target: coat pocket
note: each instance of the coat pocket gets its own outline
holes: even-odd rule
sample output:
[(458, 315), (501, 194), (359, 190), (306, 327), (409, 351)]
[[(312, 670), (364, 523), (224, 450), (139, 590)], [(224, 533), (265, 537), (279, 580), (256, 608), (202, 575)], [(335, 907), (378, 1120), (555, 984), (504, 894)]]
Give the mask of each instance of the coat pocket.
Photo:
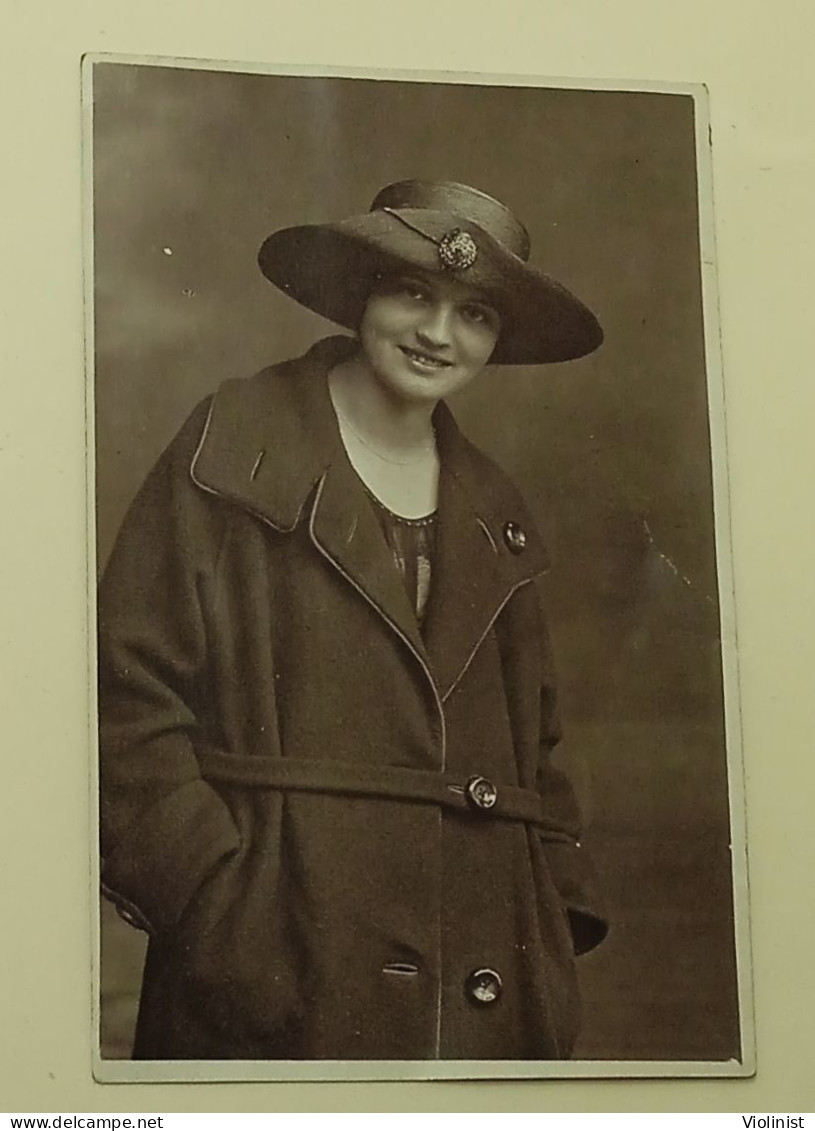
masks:
[(566, 913), (573, 944), (574, 953), (579, 956), (591, 950), (603, 941), (608, 931), (608, 924), (599, 894), (599, 887), (592, 862), (585, 850), (577, 842), (559, 839), (547, 840), (542, 836), (544, 850), (550, 873)]
[(190, 1011), (196, 1013), (207, 1027), (223, 1035), (231, 1046), (245, 1040), (255, 1047), (257, 1041), (269, 1040), (297, 1028), (302, 1011), (296, 948), (288, 937), (285, 908), (280, 899), (277, 860), (277, 844), (273, 853), (248, 848), (217, 867), (193, 897), (169, 943), (179, 991)]

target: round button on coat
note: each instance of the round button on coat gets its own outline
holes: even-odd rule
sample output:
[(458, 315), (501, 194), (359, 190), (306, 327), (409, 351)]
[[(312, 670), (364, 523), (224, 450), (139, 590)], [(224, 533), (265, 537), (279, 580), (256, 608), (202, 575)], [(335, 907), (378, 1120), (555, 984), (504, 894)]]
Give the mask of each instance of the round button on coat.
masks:
[(515, 522), (507, 522), (504, 526), (503, 531), (504, 539), (508, 548), (512, 553), (517, 555), (523, 552), (527, 543), (527, 536), (523, 529)]
[(496, 970), (489, 968), (479, 968), (471, 973), (467, 978), (465, 984), (465, 991), (470, 1001), (479, 1006), (485, 1006), (493, 1004), (500, 998), (503, 988), (501, 976)]
[(498, 791), (494, 784), (486, 778), (481, 776), (475, 776), (468, 781), (466, 789), (466, 795), (471, 804), (479, 810), (490, 810), (496, 805), (498, 798)]

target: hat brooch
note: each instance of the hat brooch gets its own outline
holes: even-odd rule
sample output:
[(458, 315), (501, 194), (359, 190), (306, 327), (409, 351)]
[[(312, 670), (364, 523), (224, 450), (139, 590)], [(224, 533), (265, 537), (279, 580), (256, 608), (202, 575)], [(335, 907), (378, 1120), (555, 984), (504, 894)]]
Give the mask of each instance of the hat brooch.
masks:
[(454, 228), (445, 234), (438, 242), (438, 255), (441, 262), (444, 267), (451, 270), (467, 270), (475, 263), (477, 256), (477, 246), (471, 235), (459, 228)]

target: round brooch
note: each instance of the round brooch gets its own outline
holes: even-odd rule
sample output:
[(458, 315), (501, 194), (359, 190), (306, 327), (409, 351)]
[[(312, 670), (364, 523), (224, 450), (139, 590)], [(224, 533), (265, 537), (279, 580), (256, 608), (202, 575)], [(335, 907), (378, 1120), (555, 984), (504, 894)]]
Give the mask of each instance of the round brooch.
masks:
[(456, 228), (446, 233), (440, 240), (438, 244), (438, 255), (443, 266), (452, 270), (465, 270), (471, 267), (476, 260), (478, 252), (475, 242), (468, 232)]

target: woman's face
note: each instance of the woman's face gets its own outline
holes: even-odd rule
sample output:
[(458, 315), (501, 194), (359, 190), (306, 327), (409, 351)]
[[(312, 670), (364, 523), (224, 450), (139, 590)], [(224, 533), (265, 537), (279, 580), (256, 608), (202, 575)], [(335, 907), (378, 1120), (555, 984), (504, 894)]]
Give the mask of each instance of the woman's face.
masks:
[(488, 362), (499, 336), (500, 320), (498, 313), (477, 289), (451, 279), (417, 271), (386, 279), (368, 300), (359, 331), (363, 359), (376, 379), (395, 397), (405, 402), (431, 404), (466, 387)]

